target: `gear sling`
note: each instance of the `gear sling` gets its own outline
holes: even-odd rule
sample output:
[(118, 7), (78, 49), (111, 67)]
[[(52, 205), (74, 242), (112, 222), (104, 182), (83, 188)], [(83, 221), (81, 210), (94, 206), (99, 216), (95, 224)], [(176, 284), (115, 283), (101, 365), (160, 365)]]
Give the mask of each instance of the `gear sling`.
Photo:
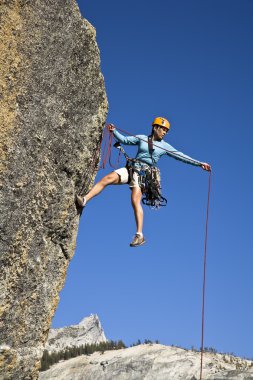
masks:
[[(161, 177), (159, 168), (155, 166), (151, 166), (145, 163), (140, 160), (130, 158), (126, 153), (124, 149), (119, 142), (115, 142), (114, 146), (121, 151), (124, 155), (126, 159), (126, 167), (128, 171), (129, 175), (128, 183), (130, 183), (133, 177), (135, 171), (138, 175), (138, 182), (141, 189), (143, 195), (142, 199), (142, 203), (152, 208), (157, 209), (167, 204), (167, 199), (161, 195)], [(153, 141), (150, 135), (148, 138), (148, 144), (149, 152), (153, 161), (152, 155), (153, 151)]]

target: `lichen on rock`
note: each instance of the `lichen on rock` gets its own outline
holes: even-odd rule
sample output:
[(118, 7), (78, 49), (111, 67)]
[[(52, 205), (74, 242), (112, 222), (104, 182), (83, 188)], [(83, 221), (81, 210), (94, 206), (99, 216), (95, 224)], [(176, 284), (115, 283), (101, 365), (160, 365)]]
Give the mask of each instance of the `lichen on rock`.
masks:
[(59, 298), (59, 293), (64, 284), (69, 261), (73, 257), (80, 214), (74, 205), (75, 193), (81, 190), (86, 169), (93, 167), (92, 180), (96, 172), (98, 157), (97, 153), (108, 108), (96, 39), (95, 29), (82, 17), (75, 0), (2, 0), (0, 14), (0, 67), (0, 192), (0, 266), (0, 379), (37, 379), (40, 360), (51, 323)]

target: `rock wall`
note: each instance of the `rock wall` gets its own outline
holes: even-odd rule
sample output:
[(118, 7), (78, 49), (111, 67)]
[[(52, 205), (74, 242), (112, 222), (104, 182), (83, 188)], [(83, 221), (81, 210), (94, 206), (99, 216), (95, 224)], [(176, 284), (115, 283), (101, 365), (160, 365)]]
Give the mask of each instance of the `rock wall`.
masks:
[(37, 379), (40, 360), (53, 316), (59, 300), (59, 293), (64, 284), (67, 269), (74, 252), (80, 214), (74, 203), (75, 193), (81, 191), (83, 178), (88, 169), (94, 180), (98, 158), (98, 148), (107, 113), (107, 103), (103, 77), (100, 71), (100, 59), (95, 37), (95, 29), (81, 16), (75, 0), (0, 0), (0, 186), (0, 345), (0, 379)]

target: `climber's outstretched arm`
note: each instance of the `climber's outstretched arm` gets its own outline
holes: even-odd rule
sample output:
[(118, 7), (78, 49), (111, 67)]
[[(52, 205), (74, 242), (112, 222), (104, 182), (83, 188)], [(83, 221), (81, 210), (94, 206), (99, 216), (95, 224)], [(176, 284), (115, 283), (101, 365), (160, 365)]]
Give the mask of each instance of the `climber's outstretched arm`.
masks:
[(116, 130), (116, 127), (112, 124), (108, 124), (108, 126), (107, 127), (110, 132), (112, 132), (116, 140), (118, 140), (121, 144), (126, 145), (138, 145), (139, 143), (139, 138), (138, 138), (134, 136), (125, 136), (120, 133)]

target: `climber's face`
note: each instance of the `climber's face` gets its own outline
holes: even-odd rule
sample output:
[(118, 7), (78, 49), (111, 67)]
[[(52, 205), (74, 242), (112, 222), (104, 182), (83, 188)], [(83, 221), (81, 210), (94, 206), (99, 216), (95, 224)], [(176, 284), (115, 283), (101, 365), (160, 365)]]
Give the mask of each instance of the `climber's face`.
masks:
[(164, 136), (165, 136), (168, 131), (168, 129), (164, 127), (156, 125), (153, 130), (154, 140), (162, 140)]

